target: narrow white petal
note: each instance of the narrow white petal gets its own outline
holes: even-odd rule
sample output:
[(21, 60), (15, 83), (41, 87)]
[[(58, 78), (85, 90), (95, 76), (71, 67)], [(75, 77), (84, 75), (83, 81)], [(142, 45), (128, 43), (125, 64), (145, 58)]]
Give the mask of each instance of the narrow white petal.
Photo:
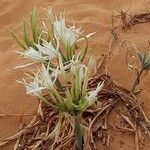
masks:
[[(89, 38), (95, 34), (97, 32), (92, 32), (94, 33), (90, 33), (85, 37), (88, 38)], [(82, 41), (86, 38), (81, 38), (75, 42), (77, 42), (77, 43)]]
[(14, 69), (18, 69), (30, 66), (36, 63), (33, 63), (35, 62), (31, 63), (20, 65), (15, 67)]
[(104, 82), (98, 84), (96, 89), (92, 91), (88, 92), (89, 96), (87, 98), (89, 102), (89, 107), (91, 105), (97, 100), (97, 96), (99, 92), (100, 92), (104, 85)]

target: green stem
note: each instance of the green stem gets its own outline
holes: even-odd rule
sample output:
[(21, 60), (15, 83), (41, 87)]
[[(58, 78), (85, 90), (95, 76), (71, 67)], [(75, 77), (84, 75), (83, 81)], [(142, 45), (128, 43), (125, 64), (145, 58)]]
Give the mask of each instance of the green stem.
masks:
[(77, 150), (83, 150), (83, 146), (82, 137), (82, 133), (81, 126), (79, 120), (79, 119), (76, 115), (75, 117), (75, 133), (77, 146)]
[(135, 93), (135, 89), (138, 84), (139, 84), (140, 78), (144, 70), (143, 67), (139, 73), (138, 73), (136, 78), (133, 84), (131, 89), (131, 93), (134, 94)]
[(80, 55), (80, 57), (79, 58), (81, 62), (83, 61), (87, 53), (88, 49), (88, 40), (86, 36), (83, 36), (83, 38), (84, 38), (86, 43), (85, 48)]

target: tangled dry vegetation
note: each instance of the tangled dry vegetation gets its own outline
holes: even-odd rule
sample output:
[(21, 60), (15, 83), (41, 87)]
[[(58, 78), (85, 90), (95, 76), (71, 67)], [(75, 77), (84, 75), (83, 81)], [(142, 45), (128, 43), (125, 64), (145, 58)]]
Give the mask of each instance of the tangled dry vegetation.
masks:
[[(122, 87), (117, 85), (111, 78), (111, 77), (104, 73), (103, 69), (107, 60), (108, 54), (98, 66), (96, 74), (89, 78), (88, 83), (88, 91), (96, 90), (98, 83), (105, 82), (104, 86), (97, 96), (97, 101), (92, 105), (86, 109), (83, 113), (79, 114), (79, 120), (83, 134), (83, 150), (94, 150), (99, 149), (94, 141), (101, 141), (103, 145), (105, 145), (107, 149), (109, 149), (111, 140), (111, 133), (108, 129), (112, 128), (118, 132), (127, 132), (133, 134), (135, 138), (135, 149), (138, 150), (140, 149), (140, 145), (144, 143), (145, 136), (150, 136), (150, 122), (143, 109), (142, 104), (138, 101), (137, 94), (139, 93), (133, 92)], [(65, 150), (65, 149), (74, 150), (78, 147), (76, 146), (75, 127), (78, 131), (78, 126), (76, 127), (74, 126), (75, 122), (69, 114), (65, 112), (59, 113), (59, 111), (55, 109), (51, 108), (44, 103), (40, 102), (38, 110), (36, 114), (28, 125), (22, 125), (19, 132), (11, 137), (7, 138), (0, 142), (0, 146), (1, 146), (9, 142), (9, 141), (16, 140), (16, 145), (15, 143), (14, 149), (19, 150)], [(120, 120), (116, 120), (116, 124), (111, 123), (111, 117), (113, 112), (120, 116)], [(127, 28), (130, 23), (126, 23), (126, 21), (123, 21), (123, 28)], [(130, 22), (136, 22), (132, 20), (142, 17), (140, 15), (132, 18)], [(114, 33), (113, 38), (111, 42), (115, 39)], [(47, 94), (44, 98), (48, 99)], [(61, 121), (61, 124), (57, 123)], [(111, 43), (110, 44), (110, 50), (111, 48)], [(148, 15), (141, 15), (146, 16)]]
[[(95, 139), (103, 142), (101, 143), (106, 146), (108, 150), (111, 140), (111, 134), (107, 131), (113, 127), (116, 131), (121, 132), (127, 132), (132, 133), (135, 137), (135, 148), (136, 150), (140, 149), (140, 144), (144, 144), (144, 135), (150, 136), (150, 124), (149, 120), (145, 114), (142, 106), (135, 95), (134, 95), (128, 90), (122, 87), (116, 85), (113, 81), (110, 76), (97, 72), (93, 77), (89, 79), (88, 85), (88, 89), (91, 90), (95, 89), (100, 81), (105, 81), (105, 85), (102, 91), (98, 95), (98, 100), (95, 105), (89, 108), (83, 113), (80, 121), (83, 129), (84, 129), (84, 137), (83, 135), (84, 140), (83, 149), (88, 150), (93, 150), (98, 149), (95, 143)], [(21, 127), (23, 128), (15, 135), (11, 137), (4, 140), (0, 144), (1, 145), (5, 144), (12, 140), (16, 140), (16, 144), (15, 144), (14, 148), (18, 150), (28, 150), (33, 149), (31, 150), (37, 149), (41, 150), (54, 149), (58, 150), (71, 149), (76, 149), (75, 143), (74, 128), (73, 124), (74, 124), (73, 120), (65, 113), (59, 116), (57, 111), (48, 107), (42, 103), (40, 103), (37, 114), (33, 118), (29, 124)], [(58, 127), (60, 131), (60, 135), (54, 137), (52, 132), (57, 125), (58, 117), (61, 117), (62, 126)], [(116, 125), (113, 126), (111, 123), (111, 117), (112, 112), (116, 113), (120, 116), (120, 120), (116, 120)], [(68, 122), (63, 118), (67, 118)]]

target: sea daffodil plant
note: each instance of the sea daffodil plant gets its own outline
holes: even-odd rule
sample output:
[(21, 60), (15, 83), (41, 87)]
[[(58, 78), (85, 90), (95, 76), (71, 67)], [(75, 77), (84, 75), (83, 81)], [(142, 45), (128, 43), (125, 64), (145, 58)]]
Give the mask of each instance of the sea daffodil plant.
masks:
[[(43, 21), (43, 27), (39, 27), (37, 22), (36, 9), (34, 9), (31, 15), (30, 24), (31, 25), (32, 37), (27, 29), (26, 25), (26, 21), (24, 21), (23, 26), (23, 37), (22, 42), (12, 31), (12, 35), (23, 50), (23, 51), (16, 52), (20, 54), (25, 58), (29, 59), (31, 62), (28, 64), (17, 66), (17, 68), (28, 66), (32, 64), (38, 63), (37, 72), (31, 73), (33, 75), (27, 74), (28, 78), (18, 82), (25, 85), (26, 89), (26, 93), (35, 96), (42, 102), (49, 107), (58, 111), (59, 120), (56, 126), (50, 135), (57, 140), (61, 133), (61, 127), (64, 125), (62, 119), (65, 115), (65, 119), (71, 118), (70, 122), (74, 122), (72, 126), (73, 126), (76, 139), (77, 149), (82, 150), (83, 146), (82, 139), (83, 141), (83, 134), (82, 127), (79, 120), (82, 113), (96, 101), (98, 93), (100, 92), (102, 88), (104, 83), (98, 83), (97, 88), (90, 91), (88, 88), (88, 83), (90, 72), (91, 60), (86, 66), (83, 62), (88, 49), (88, 38), (94, 34), (92, 33), (84, 36), (80, 28), (76, 28), (74, 24), (69, 27), (66, 25), (64, 15), (58, 17), (54, 17), (51, 9), (47, 10), (48, 21), (47, 26)], [(76, 52), (76, 44), (84, 40), (86, 41), (86, 45), (84, 50)], [(66, 117), (67, 113), (68, 117)]]

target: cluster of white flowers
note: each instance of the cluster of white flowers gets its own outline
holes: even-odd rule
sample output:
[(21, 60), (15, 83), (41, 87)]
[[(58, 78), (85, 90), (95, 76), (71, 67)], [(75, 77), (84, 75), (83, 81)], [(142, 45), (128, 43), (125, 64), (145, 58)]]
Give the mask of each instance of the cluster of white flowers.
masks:
[[(55, 44), (53, 44), (42, 39), (39, 39), (39, 41), (42, 40), (42, 44), (39, 42), (38, 44), (34, 44), (34, 47), (31, 47), (31, 46), (24, 51), (22, 52), (18, 52), (18, 51), (16, 52), (20, 54), (25, 58), (27, 58), (34, 62), (29, 64), (40, 63), (38, 62), (44, 63), (44, 62), (52, 60), (52, 59), (57, 57), (60, 52), (60, 43), (67, 47), (69, 50), (70, 51), (71, 51), (71, 47), (77, 43), (85, 39), (82, 37), (82, 33), (81, 28), (76, 28), (74, 24), (70, 27), (67, 27), (66, 23), (65, 22), (65, 17), (61, 16), (60, 17), (56, 17), (53, 19), (55, 17), (51, 17), (53, 16), (52, 11), (49, 11), (48, 14), (50, 16), (51, 20), (51, 26), (53, 27), (51, 32), (53, 33), (53, 37), (56, 42), (56, 46), (54, 46)], [(48, 34), (48, 30), (45, 24), (43, 22), (44, 26), (44, 29), (47, 31), (42, 31), (47, 34)], [(90, 37), (95, 33), (91, 33), (84, 37), (88, 38)], [(24, 67), (27, 65), (21, 65), (23, 66), (18, 66), (20, 69), (20, 67)], [(72, 52), (68, 52), (66, 49), (67, 53), (71, 53)], [(71, 57), (72, 58), (73, 54)], [(27, 66), (29, 65), (28, 63)]]
[[(41, 39), (42, 43), (36, 44), (32, 47), (27, 48), (24, 52), (16, 52), (20, 54), (25, 58), (27, 58), (33, 62), (25, 65), (19, 66), (17, 68), (28, 66), (35, 63), (40, 63), (41, 67), (36, 74), (35, 73), (32, 80), (29, 84), (24, 78), (22, 82), (18, 81), (25, 85), (27, 94), (30, 94), (38, 97), (51, 106), (61, 106), (61, 108), (66, 108), (70, 110), (75, 109), (80, 111), (84, 110), (91, 105), (97, 100), (97, 96), (103, 87), (103, 83), (99, 83), (96, 89), (92, 91), (88, 92), (88, 85), (89, 67), (83, 64), (79, 58), (79, 54), (76, 56), (72, 54), (69, 60), (65, 58), (65, 56), (61, 54), (60, 45), (62, 44), (68, 47), (72, 47), (74, 45), (79, 42), (85, 39), (81, 36), (82, 32), (80, 28), (76, 28), (75, 25), (67, 28), (64, 17), (61, 17), (53, 19), (52, 12), (48, 12), (51, 19), (51, 24), (53, 27), (52, 31), (53, 35), (53, 41), (48, 42), (45, 40)], [(50, 99), (46, 99), (43, 94), (48, 92)], [(94, 34), (93, 32), (85, 37), (88, 38)], [(47, 30), (46, 25), (43, 27)], [(55, 63), (52, 62), (54, 58)], [(64, 49), (63, 51), (65, 51), (65, 47)]]

